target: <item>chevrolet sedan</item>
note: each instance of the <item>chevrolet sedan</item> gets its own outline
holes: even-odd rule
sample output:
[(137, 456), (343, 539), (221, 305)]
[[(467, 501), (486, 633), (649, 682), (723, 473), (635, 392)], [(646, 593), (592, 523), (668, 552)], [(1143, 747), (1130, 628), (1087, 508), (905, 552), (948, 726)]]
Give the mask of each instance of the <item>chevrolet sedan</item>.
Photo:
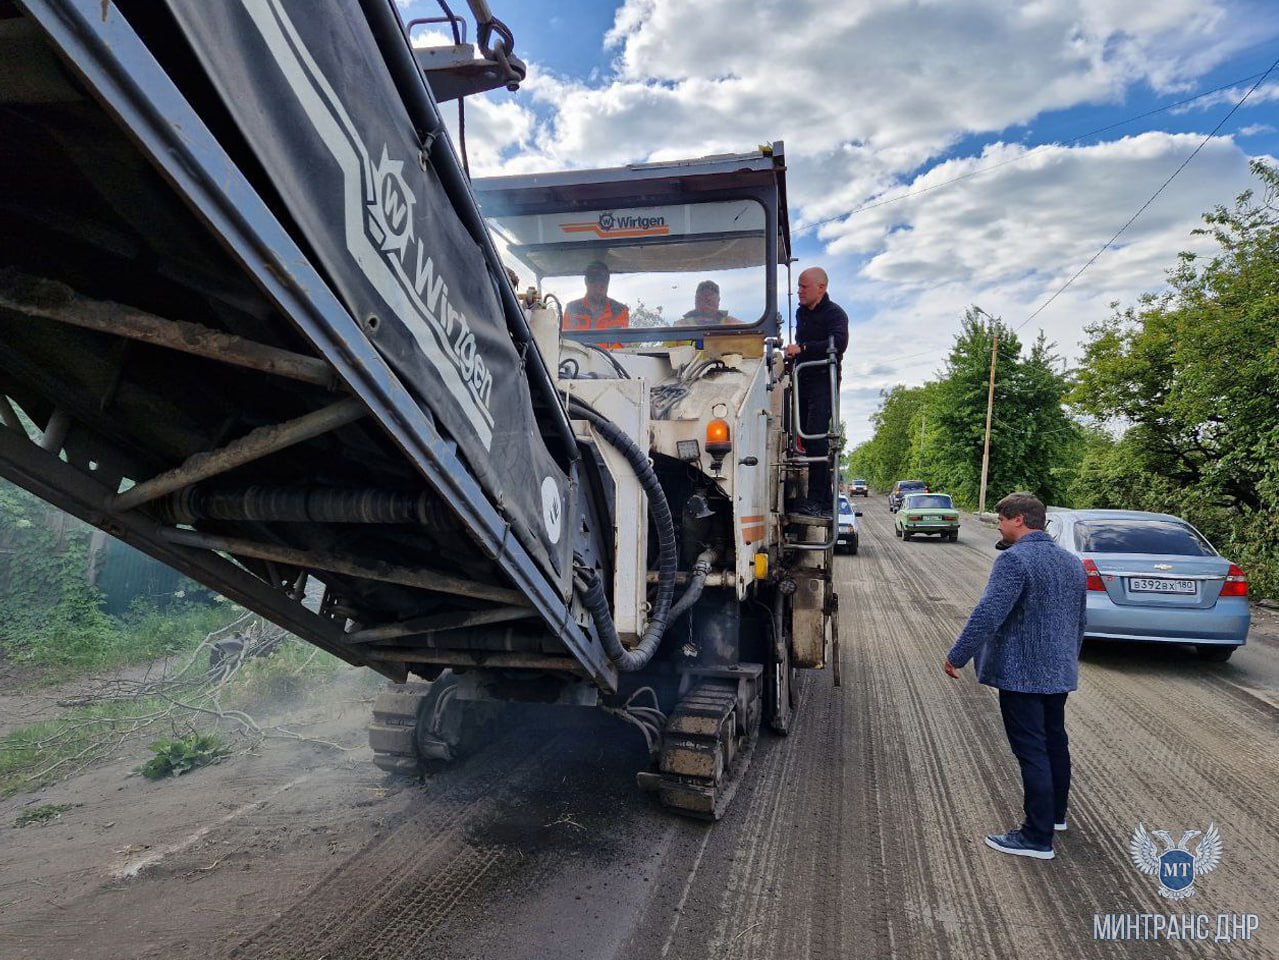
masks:
[(1226, 661), (1237, 647), (1245, 643), (1250, 627), (1247, 577), (1242, 569), (1218, 553), (1203, 535), (1187, 522), (1172, 515), (1130, 511), (1102, 510), (1051, 510), (1046, 530), (1058, 544), (1078, 555), (1087, 575), (1086, 636), (1094, 639), (1191, 644), (1203, 660)]
[(959, 533), (959, 515), (948, 494), (906, 494), (894, 519), (894, 531), (896, 536), (908, 542), (916, 534), (938, 535), (943, 540), (957, 541)]

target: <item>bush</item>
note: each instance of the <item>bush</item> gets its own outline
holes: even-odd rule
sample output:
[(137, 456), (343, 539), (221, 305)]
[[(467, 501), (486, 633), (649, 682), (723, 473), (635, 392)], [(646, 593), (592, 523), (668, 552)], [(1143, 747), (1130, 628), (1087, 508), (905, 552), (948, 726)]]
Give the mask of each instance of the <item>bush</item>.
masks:
[(215, 734), (192, 734), (179, 739), (165, 738), (150, 745), (155, 755), (137, 770), (149, 779), (161, 779), (165, 777), (182, 775), (196, 768), (214, 763), (231, 754), (230, 748)]

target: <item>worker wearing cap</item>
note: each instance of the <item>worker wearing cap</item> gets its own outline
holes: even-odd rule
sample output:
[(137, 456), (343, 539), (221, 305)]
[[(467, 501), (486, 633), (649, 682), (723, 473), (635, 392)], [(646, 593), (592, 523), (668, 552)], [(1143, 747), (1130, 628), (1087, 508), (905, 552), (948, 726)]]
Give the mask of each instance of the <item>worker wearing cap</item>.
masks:
[(735, 323), (739, 322), (726, 311), (719, 308), (720, 298), (720, 288), (714, 280), (702, 280), (696, 288), (694, 309), (687, 312), (673, 325), (678, 326), (696, 326)]
[(606, 264), (600, 261), (594, 261), (587, 266), (584, 272), (586, 291), (585, 297), (569, 302), (565, 309), (562, 326), (564, 331), (602, 330), (612, 328), (628, 328), (630, 322), (629, 307), (607, 296), (611, 272)]

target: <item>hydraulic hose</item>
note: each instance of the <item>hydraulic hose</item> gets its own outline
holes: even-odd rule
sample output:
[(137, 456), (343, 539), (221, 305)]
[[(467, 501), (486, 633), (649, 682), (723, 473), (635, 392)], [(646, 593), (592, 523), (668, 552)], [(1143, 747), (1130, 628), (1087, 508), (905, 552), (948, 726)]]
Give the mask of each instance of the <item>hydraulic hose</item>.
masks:
[(591, 615), (606, 653), (620, 671), (629, 672), (640, 670), (650, 661), (658, 647), (670, 620), (677, 568), (677, 555), (673, 518), (663, 490), (645, 452), (615, 424), (591, 408), (569, 397), (569, 415), (588, 421), (595, 429), (598, 436), (621, 453), (634, 471), (649, 502), (649, 512), (657, 530), (659, 547), (657, 598), (647, 627), (638, 645), (630, 651), (624, 647), (617, 633), (603, 585), (597, 573), (593, 569), (579, 568), (577, 576), (582, 588), (583, 600)]
[(673, 622), (690, 609), (697, 601), (702, 593), (716, 555), (715, 550), (707, 549), (699, 555), (693, 567), (693, 575), (684, 593), (671, 609), (669, 614), (668, 621)]

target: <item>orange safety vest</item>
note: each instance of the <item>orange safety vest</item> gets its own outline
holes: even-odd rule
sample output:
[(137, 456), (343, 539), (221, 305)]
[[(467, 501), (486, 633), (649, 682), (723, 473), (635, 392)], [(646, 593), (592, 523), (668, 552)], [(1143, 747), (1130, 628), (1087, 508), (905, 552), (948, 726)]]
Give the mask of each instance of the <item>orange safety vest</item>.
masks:
[(561, 328), (566, 331), (599, 330), (611, 328), (629, 328), (629, 308), (624, 304), (607, 297), (599, 314), (592, 313), (585, 299), (581, 298), (570, 302), (566, 307)]

